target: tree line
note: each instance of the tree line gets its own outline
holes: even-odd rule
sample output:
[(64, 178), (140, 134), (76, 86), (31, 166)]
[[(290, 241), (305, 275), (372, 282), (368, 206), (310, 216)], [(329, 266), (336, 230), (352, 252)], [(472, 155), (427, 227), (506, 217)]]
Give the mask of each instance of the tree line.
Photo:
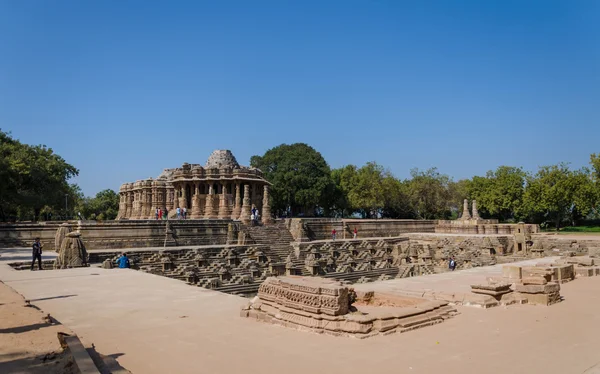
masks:
[(25, 144), (13, 138), (11, 134), (0, 129), (0, 221), (17, 221), (64, 219), (70, 219), (80, 213), (86, 218), (95, 219), (114, 219), (118, 213), (119, 197), (115, 191), (109, 189), (100, 192), (94, 197), (85, 197), (78, 185), (69, 183), (70, 179), (78, 175), (80, 171), (44, 145), (31, 145)]
[[(273, 213), (279, 216), (303, 216), (426, 219), (454, 219), (459, 217), (464, 199), (477, 199), (480, 217), (497, 219), (504, 223), (522, 221), (559, 226), (567, 224), (575, 225), (583, 220), (600, 218), (600, 154), (591, 154), (589, 167), (573, 169), (566, 163), (540, 167), (534, 174), (519, 167), (501, 166), (485, 175), (456, 181), (434, 168), (426, 170), (412, 169), (408, 179), (398, 179), (389, 170), (373, 161), (361, 166), (348, 165), (333, 170), (318, 151), (303, 143), (280, 145), (250, 159), (251, 166), (259, 168), (273, 185), (271, 191), (271, 205)], [(120, 196), (114, 190), (106, 189), (91, 197), (85, 197), (78, 185), (69, 183), (71, 178), (78, 175), (79, 170), (44, 145), (33, 146), (22, 143), (0, 129), (0, 217), (1, 221), (71, 219), (79, 213), (87, 219), (110, 220), (117, 216)]]
[(553, 225), (557, 228), (564, 224), (575, 225), (583, 219), (599, 219), (600, 187), (600, 154), (591, 154), (589, 167), (571, 169), (567, 163), (540, 167), (534, 174), (519, 167), (501, 166), (485, 175), (456, 181), (434, 168), (426, 170), (412, 169), (408, 179), (398, 179), (387, 169), (375, 162), (369, 162), (362, 166), (348, 165), (332, 170), (320, 153), (306, 144), (297, 143), (290, 145), (283, 144), (267, 151), (264, 155), (251, 157), (251, 165), (262, 170), (268, 180), (272, 182), (272, 208), (277, 215), (311, 215), (337, 217), (359, 216), (365, 218), (432, 219), (456, 219), (462, 212), (463, 199), (476, 200), (481, 218), (494, 218), (506, 223), (522, 221)]

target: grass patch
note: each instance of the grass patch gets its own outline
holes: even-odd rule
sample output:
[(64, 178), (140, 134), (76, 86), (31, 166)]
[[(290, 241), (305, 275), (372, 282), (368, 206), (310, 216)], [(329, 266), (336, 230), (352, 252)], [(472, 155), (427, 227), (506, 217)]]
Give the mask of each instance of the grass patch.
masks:
[(570, 232), (579, 233), (577, 232), (586, 233), (588, 232), (593, 233), (600, 233), (600, 226), (573, 226), (569, 227), (565, 227), (560, 230), (562, 232)]

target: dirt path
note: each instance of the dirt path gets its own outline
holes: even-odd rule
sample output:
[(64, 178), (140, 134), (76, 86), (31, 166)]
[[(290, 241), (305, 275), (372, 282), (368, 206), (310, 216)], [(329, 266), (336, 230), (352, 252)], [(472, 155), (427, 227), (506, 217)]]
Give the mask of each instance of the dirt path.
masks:
[(69, 355), (63, 353), (57, 336), (57, 332), (72, 333), (69, 329), (62, 325), (50, 323), (43, 312), (34, 307), (28, 307), (23, 297), (0, 281), (0, 373), (58, 374), (79, 372), (73, 366)]

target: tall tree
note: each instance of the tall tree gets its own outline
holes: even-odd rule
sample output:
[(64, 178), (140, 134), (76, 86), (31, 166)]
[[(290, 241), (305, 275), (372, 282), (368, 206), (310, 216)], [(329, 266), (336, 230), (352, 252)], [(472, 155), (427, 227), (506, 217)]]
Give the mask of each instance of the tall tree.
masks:
[(535, 175), (528, 178), (527, 184), (524, 195), (524, 209), (534, 220), (539, 221), (540, 218), (554, 222), (555, 228), (559, 229), (563, 220), (568, 219), (574, 220), (577, 215), (586, 215), (593, 207), (593, 197), (589, 192), (593, 185), (588, 171), (584, 169), (572, 171), (565, 162), (561, 164), (541, 167)]
[(500, 166), (494, 171), (488, 171), (485, 177), (473, 177), (471, 188), (471, 194), (473, 198), (477, 200), (480, 210), (490, 215), (503, 221), (514, 218), (516, 214), (520, 213), (521, 209), (527, 174), (522, 168), (504, 166)]
[(413, 209), (416, 217), (422, 219), (450, 218), (451, 213), (450, 206), (451, 198), (451, 194), (450, 185), (452, 182), (451, 178), (438, 172), (437, 168), (431, 168), (425, 171), (421, 171), (415, 168), (411, 170), (411, 175), (412, 179), (409, 182), (409, 192)]
[(79, 174), (77, 169), (44, 145), (31, 146), (15, 140), (7, 133), (0, 131), (0, 153), (1, 157), (0, 164), (4, 170), (0, 179), (0, 213), (5, 214), (7, 208), (12, 214), (16, 214), (24, 218), (31, 217), (37, 220), (43, 207), (60, 207), (66, 194), (71, 190), (67, 180)]
[(95, 197), (82, 199), (76, 208), (77, 212), (80, 212), (86, 219), (97, 220), (111, 220), (115, 219), (118, 213), (119, 205), (119, 194), (110, 189), (106, 189), (97, 193)]
[(272, 200), (272, 208), (280, 213), (290, 209), (293, 215), (300, 213), (311, 215), (319, 208), (327, 207), (331, 205), (333, 186), (330, 167), (320, 153), (313, 148), (303, 143), (296, 143), (291, 145), (283, 144), (268, 150), (263, 156), (254, 155), (250, 160), (251, 166), (259, 168), (264, 172), (266, 179), (273, 183), (271, 196)]

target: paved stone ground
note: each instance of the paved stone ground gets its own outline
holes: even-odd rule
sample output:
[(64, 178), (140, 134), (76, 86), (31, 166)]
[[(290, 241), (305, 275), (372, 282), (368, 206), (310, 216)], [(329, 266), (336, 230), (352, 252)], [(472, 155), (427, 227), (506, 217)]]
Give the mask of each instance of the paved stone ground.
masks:
[[(126, 269), (112, 269), (88, 268), (52, 271), (17, 271), (0, 262), (0, 279), (28, 299), (36, 299), (35, 304), (77, 333), (86, 344), (94, 343), (99, 352), (119, 356), (119, 362), (134, 373), (234, 373), (249, 372), (272, 373), (303, 373), (312, 372), (335, 373), (495, 373), (504, 372), (527, 373), (592, 373), (600, 360), (598, 328), (600, 321), (600, 277), (584, 278), (563, 285), (561, 291), (566, 301), (550, 307), (524, 305), (494, 308), (487, 310), (459, 306), (461, 314), (441, 324), (405, 333), (362, 340), (317, 335), (264, 324), (239, 317), (239, 308), (246, 303), (246, 299), (186, 285), (180, 281)], [(454, 272), (438, 284), (446, 282), (461, 284), (469, 276)], [(0, 260), (17, 257), (19, 252), (0, 251)], [(23, 256), (29, 257), (28, 248)]]
[[(352, 285), (356, 290), (365, 291), (372, 291), (388, 293), (392, 294), (399, 291), (431, 291), (471, 293), (470, 285), (475, 284), (487, 284), (487, 278), (492, 277), (497, 278), (502, 277), (502, 264), (484, 267), (477, 267), (465, 270), (436, 274), (368, 283)], [(506, 264), (504, 265), (511, 265), (532, 266), (538, 263), (552, 263), (561, 257), (548, 257)]]

